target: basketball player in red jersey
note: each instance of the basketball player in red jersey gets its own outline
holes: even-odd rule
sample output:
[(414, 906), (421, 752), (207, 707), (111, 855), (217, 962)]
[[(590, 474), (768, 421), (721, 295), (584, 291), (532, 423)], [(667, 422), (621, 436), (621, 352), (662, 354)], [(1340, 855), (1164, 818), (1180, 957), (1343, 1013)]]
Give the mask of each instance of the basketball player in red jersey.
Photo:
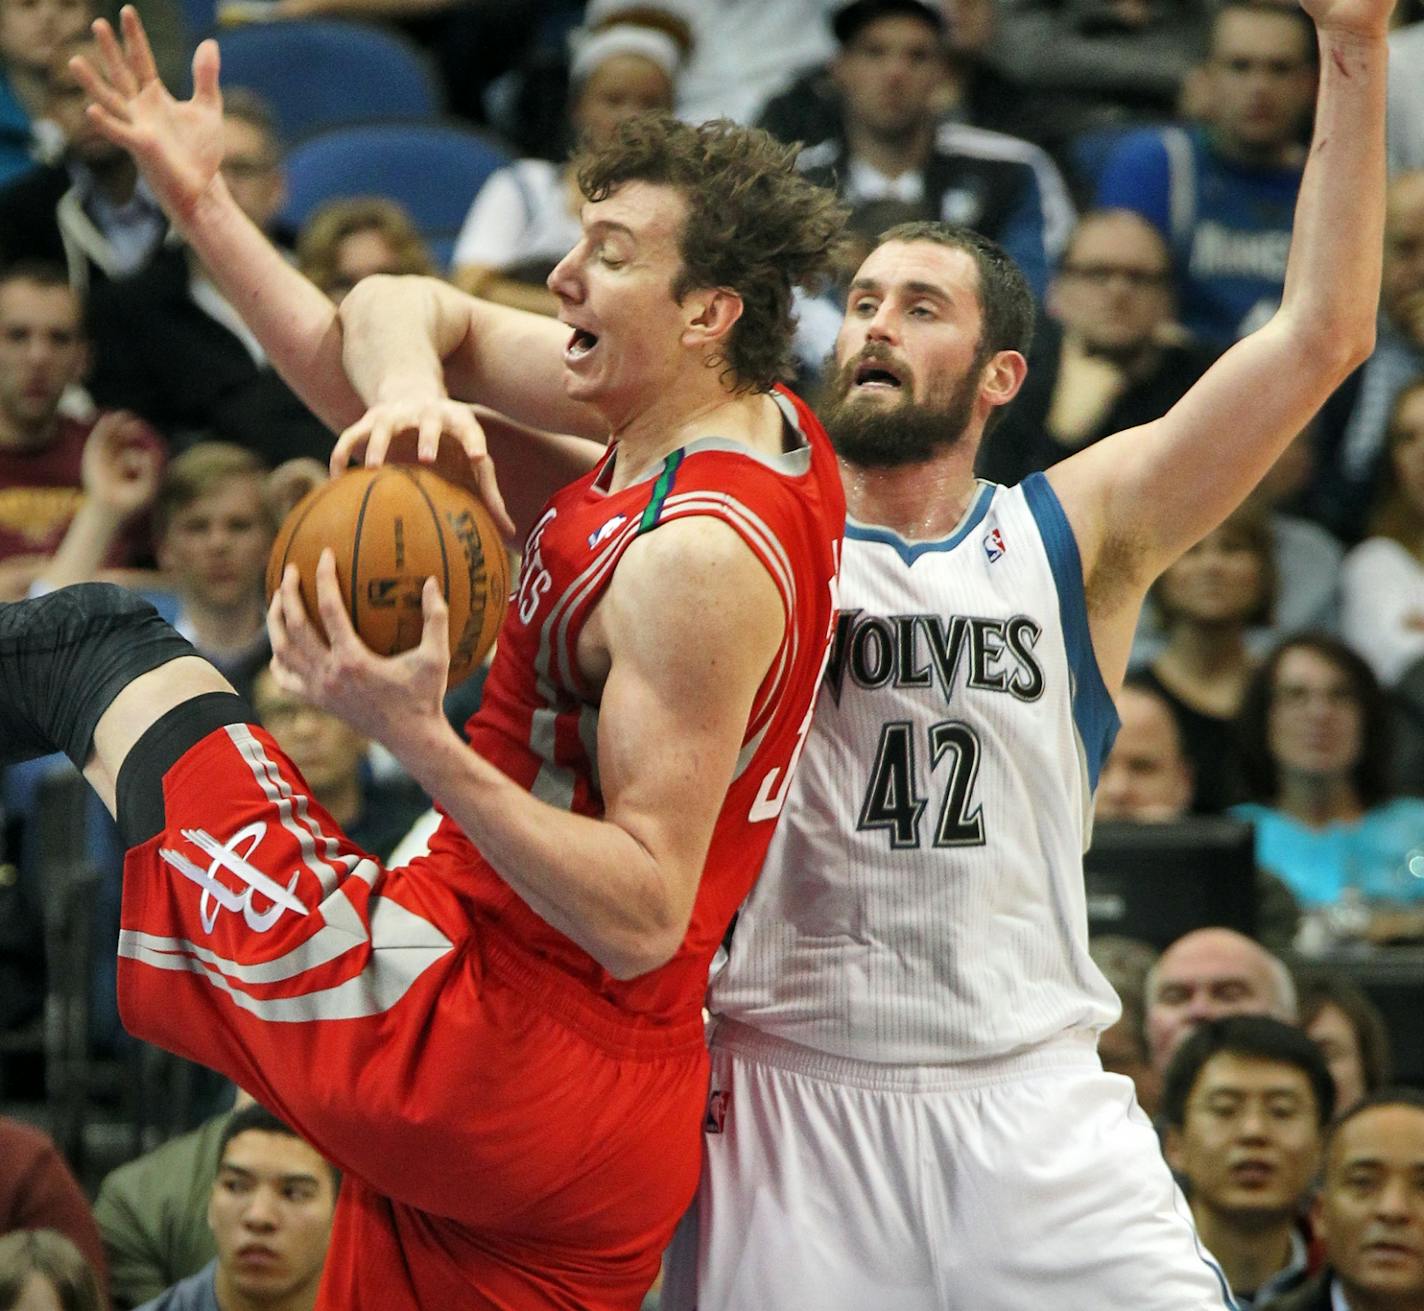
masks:
[[(199, 48), (193, 101), (175, 104), (158, 85), (136, 18), (126, 11), (126, 52), (105, 29), (106, 76), (88, 71), (98, 124), (136, 153), (163, 203), (297, 385), (333, 421), (373, 409), (345, 444), (378, 461), (391, 434), (413, 428), (426, 455), (468, 414), (445, 391), (499, 405), (532, 392), (541, 398), (520, 417), (612, 441), (591, 472), (554, 495), (536, 516), (483, 705), (463, 743), (442, 720), (447, 612), (429, 583), (420, 649), (382, 660), (358, 642), (340, 605), (329, 555), (319, 568), (323, 641), (288, 575), (270, 613), (279, 680), (383, 741), (447, 812), (426, 859), (389, 871), (349, 844), (223, 679), (126, 595), (91, 586), (0, 610), (0, 739), (11, 756), (62, 747), (113, 805), (129, 844), (119, 982), (124, 1019), (137, 1034), (228, 1073), (346, 1170), (320, 1302), (325, 1308), (635, 1309), (697, 1181), (707, 1070), (700, 1009), (709, 960), (760, 863), (806, 728), (835, 613), (834, 574), (844, 506), (834, 459), (813, 416), (774, 382), (789, 347), (791, 279), (823, 269), (840, 213), (794, 173), (788, 151), (742, 128), (642, 121), (584, 164), (584, 237), (551, 277), (566, 325), (471, 301), (435, 283), (384, 282), (353, 304), (347, 332), (233, 207), (222, 181), (215, 47)], [(490, 485), (476, 430), (460, 436)], [(528, 492), (510, 503), (527, 520)]]

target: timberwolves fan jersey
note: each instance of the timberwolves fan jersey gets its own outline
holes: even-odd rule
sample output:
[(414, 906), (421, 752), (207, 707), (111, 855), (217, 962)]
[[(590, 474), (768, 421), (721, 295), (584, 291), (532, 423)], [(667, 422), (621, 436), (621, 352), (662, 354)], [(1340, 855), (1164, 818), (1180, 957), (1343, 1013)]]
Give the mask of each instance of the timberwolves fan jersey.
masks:
[(1019, 1053), (1071, 1029), (1102, 1029), (1119, 1013), (1116, 997), (1089, 957), (1082, 865), (1096, 780), (1118, 722), (1091, 649), (1079, 556), (1067, 519), (1046, 478), (1037, 473), (1015, 488), (984, 484), (957, 529), (942, 541), (909, 543), (886, 530), (847, 521), (838, 627), (813, 724), (761, 877), (740, 914), (725, 964), (713, 979), (709, 1004), (713, 1014), (832, 1055), (873, 1062), (919, 1064), (978, 1061)]

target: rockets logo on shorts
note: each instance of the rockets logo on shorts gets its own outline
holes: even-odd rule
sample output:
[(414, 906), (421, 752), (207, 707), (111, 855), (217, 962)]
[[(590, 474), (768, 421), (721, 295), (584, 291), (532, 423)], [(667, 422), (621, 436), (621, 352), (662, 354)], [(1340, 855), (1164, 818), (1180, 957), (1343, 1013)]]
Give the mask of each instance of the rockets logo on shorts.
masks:
[[(164, 848), (159, 853), (161, 859), (203, 889), (200, 905), (200, 916), (204, 932), (211, 934), (222, 911), (240, 911), (251, 931), (262, 933), (270, 929), (287, 909), (305, 917), (309, 910), (293, 895), (299, 876), (295, 871), (286, 888), (250, 863), (249, 859), (266, 835), (267, 823), (257, 821), (239, 830), (227, 843), (221, 843), (203, 829), (183, 829), (181, 835), (211, 859), (205, 870), (178, 850)], [(219, 870), (232, 874), (244, 886), (241, 892), (234, 891), (217, 877)], [(259, 895), (272, 903), (268, 909), (259, 912), (253, 905), (253, 895)]]
[(704, 1132), (708, 1134), (719, 1134), (723, 1132), (727, 1115), (730, 1107), (731, 1091), (715, 1089), (710, 1092), (704, 1121)]
[(986, 534), (983, 540), (984, 550), (990, 563), (994, 563), (1006, 553), (1007, 547), (1001, 532), (999, 528), (995, 527)]

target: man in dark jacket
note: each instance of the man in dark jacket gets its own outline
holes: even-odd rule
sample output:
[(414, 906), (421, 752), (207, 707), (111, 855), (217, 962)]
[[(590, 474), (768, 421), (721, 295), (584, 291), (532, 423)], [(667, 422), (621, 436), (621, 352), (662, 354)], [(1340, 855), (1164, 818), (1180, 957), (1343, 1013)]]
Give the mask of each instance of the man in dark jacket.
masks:
[(1424, 1306), (1424, 1094), (1412, 1089), (1391, 1089), (1370, 1095), (1345, 1114), (1333, 1127), (1327, 1147), (1324, 1183), (1313, 1210), (1314, 1228), (1324, 1242), (1329, 1268), (1292, 1294), (1269, 1303), (1266, 1311), (1420, 1311)]

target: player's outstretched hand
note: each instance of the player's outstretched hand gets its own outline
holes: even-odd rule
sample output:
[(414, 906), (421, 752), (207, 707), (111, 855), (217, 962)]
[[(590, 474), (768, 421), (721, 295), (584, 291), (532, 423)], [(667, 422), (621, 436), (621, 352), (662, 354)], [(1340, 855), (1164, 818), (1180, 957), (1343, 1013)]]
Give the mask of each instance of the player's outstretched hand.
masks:
[(500, 493), (483, 429), (468, 404), (446, 399), (429, 399), (417, 401), (378, 402), (363, 417), (341, 434), (331, 456), (331, 472), (334, 477), (356, 460), (372, 468), (387, 462), (424, 463), (449, 480), (472, 488), (490, 511), (504, 536), (513, 539), (516, 531)]
[(425, 581), (422, 596), (424, 626), (420, 645), (393, 657), (377, 656), (358, 636), (342, 603), (333, 551), (323, 550), (316, 571), (318, 609), (326, 640), (310, 619), (302, 599), (298, 570), (289, 564), (268, 608), (268, 629), (273, 653), (272, 672), (280, 688), (345, 720), (362, 733), (383, 743), (405, 764), (403, 752), (433, 724), (444, 724), (442, 705), (449, 669), (448, 608), (433, 577)]
[(121, 9), (122, 45), (107, 20), (97, 19), (92, 27), (100, 48), (100, 68), (79, 55), (69, 65), (89, 96), (88, 119), (106, 138), (128, 151), (139, 165), (156, 198), (173, 221), (181, 227), (218, 174), (223, 154), (222, 107), (218, 82), (219, 58), (216, 41), (209, 39), (198, 44), (192, 63), (194, 94), (188, 101), (177, 101), (162, 84), (142, 23), (131, 5)]

